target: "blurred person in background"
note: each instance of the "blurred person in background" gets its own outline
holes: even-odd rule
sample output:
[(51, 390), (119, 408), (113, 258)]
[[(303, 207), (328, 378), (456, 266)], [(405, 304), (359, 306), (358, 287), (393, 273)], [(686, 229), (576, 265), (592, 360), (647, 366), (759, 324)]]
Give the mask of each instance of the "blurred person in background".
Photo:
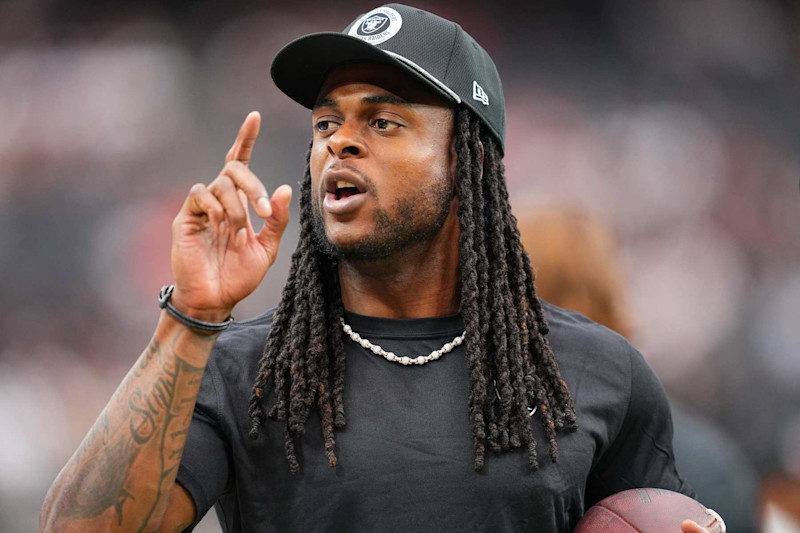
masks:
[[(399, 60), (342, 37), (362, 61), (383, 63), (384, 67), (340, 67), (336, 56), (317, 45), (318, 81), (291, 95), (314, 110), (314, 142), (301, 193), (301, 239), (279, 310), (234, 326), (217, 342), (218, 332), (231, 326), (230, 309), (256, 286), (271, 265), (288, 218), (289, 189), (281, 187), (270, 198), (247, 166), (260, 124), (258, 114), (247, 117), (221, 175), (209, 186), (195, 185), (174, 224), (173, 261), (176, 285), (159, 295), (163, 311), (153, 340), (113, 397), (84, 442), (53, 485), (43, 508), (42, 527), (189, 527), (215, 503), (226, 529), (237, 530), (272, 524), (291, 528), (333, 519), (339, 527), (365, 528), (388, 521), (436, 529), (436, 519), (460, 530), (478, 523), (525, 527), (544, 519), (557, 531), (571, 527), (587, 505), (633, 482), (691, 492), (676, 474), (670, 456), (638, 443), (639, 429), (664, 437), (669, 413), (661, 387), (638, 353), (621, 339), (587, 321), (579, 323), (538, 300), (508, 205), (502, 166), (504, 112), (498, 79), (452, 88)], [(409, 37), (416, 18), (430, 16), (395, 4), (361, 17), (352, 25), (367, 37), (379, 30), (391, 47), (400, 10)], [(425, 374), (393, 365), (399, 357), (355, 334), (358, 327), (401, 353), (434, 351), (414, 358), (420, 365), (444, 357)], [(371, 182), (347, 164), (382, 155), (404, 180), (393, 184), (380, 164)], [(625, 426), (614, 442), (604, 442), (593, 462), (594, 440), (575, 423), (577, 413), (585, 427)], [(376, 217), (348, 215), (386, 194), (392, 216), (373, 206)], [(249, 224), (245, 196), (266, 225), (257, 235)], [(615, 399), (602, 416), (593, 402), (601, 389)], [(486, 69), (493, 63), (469, 39), (464, 44)], [(518, 492), (494, 499), (499, 483), (506, 491), (512, 475)], [(465, 463), (483, 471), (487, 447), (493, 452), (484, 476), (462, 468)], [(633, 385), (637, 409), (627, 409), (625, 383)], [(469, 398), (469, 421), (460, 414), (458, 397)], [(575, 406), (568, 382), (583, 382)], [(412, 507), (395, 505), (411, 492), (418, 496)], [(395, 119), (372, 115), (375, 107), (385, 106)], [(439, 341), (464, 327), (463, 334), (441, 346)], [(593, 360), (581, 358), (586, 343), (593, 345)], [(368, 371), (383, 372), (377, 388)], [(364, 347), (384, 359), (365, 358)], [(547, 449), (549, 460), (538, 461), (540, 449)], [(519, 459), (536, 473), (520, 472)], [(480, 111), (492, 101), (500, 111)], [(350, 420), (345, 430), (344, 395)], [(266, 423), (266, 414), (284, 423)], [(403, 445), (381, 446), (398, 438)], [(463, 491), (470, 482), (481, 490)], [(375, 437), (373, 424), (386, 432)], [(400, 343), (396, 332), (409, 334)]]
[[(636, 339), (628, 312), (626, 283), (623, 275), (618, 248), (610, 228), (597, 217), (584, 210), (562, 206), (537, 206), (517, 210), (522, 243), (529, 255), (535, 272), (537, 293), (545, 301), (571, 311), (576, 311), (630, 339)], [(724, 516), (729, 533), (751, 533), (757, 532), (757, 485), (753, 468), (737, 445), (710, 421), (693, 415), (673, 403), (672, 410), (674, 426), (674, 451), (676, 465), (696, 491), (698, 499)]]

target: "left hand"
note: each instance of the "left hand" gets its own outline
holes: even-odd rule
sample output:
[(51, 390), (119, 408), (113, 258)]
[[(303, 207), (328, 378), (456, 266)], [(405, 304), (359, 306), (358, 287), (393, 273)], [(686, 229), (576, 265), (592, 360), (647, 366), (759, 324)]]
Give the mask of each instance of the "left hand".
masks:
[(712, 530), (702, 527), (692, 520), (684, 520), (681, 524), (681, 529), (682, 533), (726, 533), (726, 526), (724, 521), (720, 515), (711, 509), (707, 509), (708, 513), (714, 516), (717, 520), (716, 526), (712, 528)]
[(691, 520), (684, 520), (681, 524), (681, 533), (710, 533), (709, 530), (702, 527), (695, 522)]

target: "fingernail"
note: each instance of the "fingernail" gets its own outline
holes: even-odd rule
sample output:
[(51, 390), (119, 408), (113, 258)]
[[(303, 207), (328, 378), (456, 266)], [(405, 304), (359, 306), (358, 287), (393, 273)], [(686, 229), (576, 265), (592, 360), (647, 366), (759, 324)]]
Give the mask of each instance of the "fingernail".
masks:
[(257, 204), (264, 215), (264, 218), (271, 216), (272, 212), (271, 205), (266, 197), (262, 197), (258, 199)]
[(241, 228), (241, 229), (237, 231), (235, 238), (235, 243), (237, 247), (241, 247), (242, 246), (246, 243), (247, 237), (247, 229), (245, 228)]

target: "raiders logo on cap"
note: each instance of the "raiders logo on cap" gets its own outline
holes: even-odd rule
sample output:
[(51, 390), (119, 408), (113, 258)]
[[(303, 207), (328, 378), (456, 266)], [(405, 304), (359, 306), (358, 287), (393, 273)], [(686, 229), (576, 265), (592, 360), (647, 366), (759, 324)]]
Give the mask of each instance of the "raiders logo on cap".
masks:
[(349, 32), (349, 35), (359, 38), (371, 44), (378, 44), (384, 42), (394, 36), (400, 29), (402, 25), (402, 18), (396, 10), (388, 7), (379, 7), (364, 15), (353, 24)]
[(340, 33), (322, 32), (303, 36), (286, 45), (278, 54), (272, 64), (271, 73), (278, 87), (296, 101), (313, 110), (326, 78), (333, 68), (349, 63), (385, 64), (394, 66), (402, 73), (410, 76), (449, 102), (466, 106), (480, 118), (503, 150), (506, 130), (505, 109), (502, 85), (495, 65), (488, 53), (458, 24), (423, 10), (393, 2), (360, 15)]

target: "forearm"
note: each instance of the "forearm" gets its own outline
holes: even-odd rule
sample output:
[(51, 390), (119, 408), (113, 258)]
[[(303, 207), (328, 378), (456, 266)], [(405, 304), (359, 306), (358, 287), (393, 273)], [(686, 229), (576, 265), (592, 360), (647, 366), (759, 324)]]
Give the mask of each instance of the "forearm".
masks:
[[(110, 400), (84, 441), (53, 483), (44, 501), (39, 530), (54, 531), (156, 531), (164, 517), (183, 451), (203, 372), (217, 336), (204, 337), (191, 331), (163, 311), (150, 344)], [(215, 322), (223, 321), (235, 305), (255, 289), (275, 260), (282, 235), (288, 222), (291, 187), (281, 186), (269, 197), (264, 186), (247, 166), (261, 122), (260, 114), (252, 111), (245, 120), (227, 156), (223, 170), (209, 186), (194, 184), (172, 225), (171, 263), (176, 287), (171, 299), (176, 309), (197, 320)], [(242, 198), (248, 198), (257, 215), (264, 219), (264, 226), (255, 234)], [(174, 525), (182, 524), (194, 514), (189, 503), (183, 502)], [(169, 505), (169, 517), (175, 517), (177, 500)]]
[(165, 510), (170, 489), (174, 483), (205, 366), (217, 336), (199, 336), (162, 312), (157, 329), (149, 345), (120, 385), (80, 446), (53, 483), (44, 502), (40, 525), (42, 531), (75, 531), (103, 530), (146, 531), (157, 529)]

